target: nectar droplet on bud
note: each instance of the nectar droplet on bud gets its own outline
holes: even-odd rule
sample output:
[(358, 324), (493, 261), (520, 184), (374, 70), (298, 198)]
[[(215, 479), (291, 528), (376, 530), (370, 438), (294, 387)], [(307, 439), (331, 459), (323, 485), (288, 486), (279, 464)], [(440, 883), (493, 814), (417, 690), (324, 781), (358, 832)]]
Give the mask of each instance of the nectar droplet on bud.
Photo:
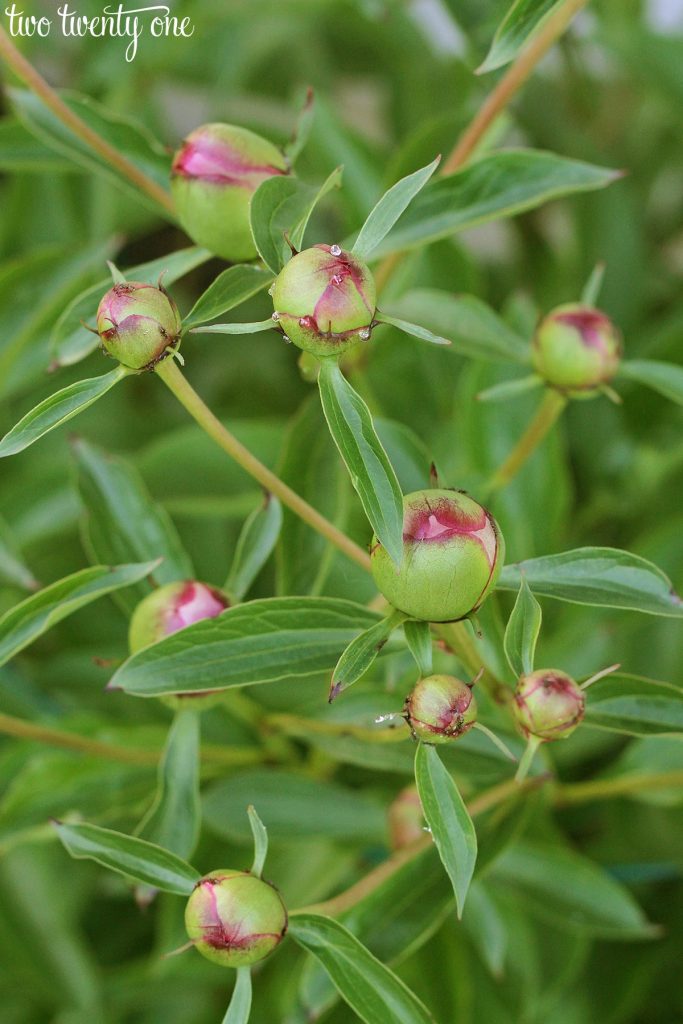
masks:
[(279, 312), (275, 311), (271, 314), (271, 319), (276, 322), (280, 320), (280, 316)]
[(333, 256), (337, 257), (341, 255), (342, 251), (341, 247), (337, 244), (333, 244), (330, 248), (330, 252)]

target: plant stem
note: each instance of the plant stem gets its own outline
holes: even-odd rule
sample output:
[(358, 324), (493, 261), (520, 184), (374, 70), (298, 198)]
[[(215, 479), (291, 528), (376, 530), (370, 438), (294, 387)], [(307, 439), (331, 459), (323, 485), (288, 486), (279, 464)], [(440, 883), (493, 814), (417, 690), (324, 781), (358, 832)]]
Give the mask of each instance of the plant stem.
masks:
[(531, 767), (535, 755), (542, 741), (539, 737), (530, 735), (527, 741), (527, 745), (521, 758), (519, 764), (514, 780), (518, 785), (524, 782)]
[(555, 791), (555, 802), (559, 805), (572, 805), (602, 799), (608, 799), (642, 791), (683, 787), (683, 770), (673, 770), (668, 772), (632, 775), (616, 778), (595, 780), (558, 786)]
[(221, 448), (268, 491), (276, 496), (299, 517), (365, 570), (370, 570), (370, 559), (367, 553), (295, 492), (261, 462), (230, 432), (222, 424), (193, 389), (180, 370), (173, 358), (168, 358), (157, 364), (155, 371), (179, 401), (202, 428)]
[(566, 397), (553, 389), (548, 388), (534, 417), (517, 444), (491, 477), (481, 493), (485, 497), (507, 485), (545, 437), (562, 413), (567, 403)]
[(470, 673), (475, 676), (483, 669), (480, 679), (482, 687), (486, 689), (497, 703), (503, 705), (507, 704), (511, 698), (510, 688), (503, 683), (485, 663), (469, 633), (467, 625), (463, 622), (442, 624), (433, 624), (433, 628), (436, 633)]
[(81, 140), (164, 209), (168, 213), (175, 215), (174, 206), (170, 194), (112, 146), (77, 115), (69, 107), (17, 48), (4, 29), (0, 26), (0, 55), (14, 72), (60, 121)]

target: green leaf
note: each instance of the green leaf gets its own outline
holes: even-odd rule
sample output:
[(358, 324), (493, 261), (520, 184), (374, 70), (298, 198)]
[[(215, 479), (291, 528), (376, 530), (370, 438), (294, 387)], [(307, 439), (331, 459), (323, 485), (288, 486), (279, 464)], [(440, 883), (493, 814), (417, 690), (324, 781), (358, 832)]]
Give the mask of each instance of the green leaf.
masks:
[(352, 482), (376, 535), (395, 563), (400, 564), (403, 551), (403, 503), (401, 491), (396, 475), (376, 434), (370, 413), (364, 402), (344, 377), (335, 359), (327, 358), (322, 361), (318, 382), (323, 410), (332, 436), (351, 477)]
[[(51, 345), (55, 361), (58, 366), (67, 366), (77, 363), (97, 348), (100, 339), (82, 325), (82, 321), (93, 320), (101, 297), (111, 286), (110, 277), (103, 277), (74, 298), (57, 319), (52, 332)], [(126, 279), (156, 285), (162, 274), (165, 285), (169, 286), (182, 277), (211, 259), (211, 254), (206, 250), (193, 246), (169, 254), (163, 257), (128, 268), (125, 272)]]
[(315, 117), (315, 98), (313, 90), (310, 86), (306, 92), (305, 101), (297, 119), (296, 125), (291, 140), (284, 146), (284, 153), (290, 165), (294, 165), (309, 139)]
[(422, 677), (431, 676), (433, 669), (433, 657), (432, 634), (428, 623), (416, 620), (410, 620), (404, 623), (405, 639)]
[(383, 257), (391, 253), (422, 246), (474, 226), (520, 213), (562, 196), (606, 187), (619, 176), (618, 172), (542, 151), (510, 149), (484, 156), (452, 175), (440, 177), (425, 188), (376, 250), (373, 256)]
[(438, 156), (432, 163), (403, 178), (391, 187), (379, 200), (368, 216), (353, 246), (353, 254), (362, 260), (368, 260), (408, 206), (425, 185), (436, 169), (440, 161)]
[(535, 650), (542, 622), (542, 614), (541, 607), (532, 594), (524, 574), (522, 574), (519, 591), (514, 607), (507, 624), (504, 637), (504, 649), (509, 664), (516, 678), (533, 672)]
[(293, 253), (285, 237), (286, 233), (294, 249), (301, 249), (308, 221), (317, 203), (331, 190), (341, 186), (342, 168), (338, 167), (333, 171), (322, 185), (318, 187), (309, 185), (294, 176), (273, 176), (262, 182), (252, 197), (250, 209), (251, 227), (255, 243), (261, 257), (273, 273), (278, 274)]
[(268, 840), (267, 831), (253, 805), (249, 805), (247, 811), (254, 842), (254, 859), (251, 870), (251, 873), (259, 877), (263, 876), (262, 875), (268, 849)]
[(14, 541), (10, 528), (0, 515), (0, 580), (26, 590), (37, 590), (39, 585), (28, 566), (23, 561)]
[(655, 615), (683, 617), (683, 601), (674, 591), (670, 580), (660, 569), (642, 557), (622, 550), (604, 547), (585, 547), (557, 554), (527, 560), (514, 565), (505, 566), (497, 583), (499, 590), (518, 590), (523, 573), (533, 593), (577, 604), (629, 609)]
[(656, 932), (628, 891), (592, 861), (557, 843), (522, 841), (505, 851), (492, 867), (488, 878), (503, 886), (508, 893), (511, 888), (520, 893), (526, 907), (564, 930), (617, 941), (652, 937)]
[(201, 876), (196, 870), (179, 857), (160, 847), (137, 838), (89, 824), (69, 824), (56, 821), (55, 826), (61, 841), (71, 856), (77, 859), (92, 859), (106, 867), (138, 882), (166, 892), (186, 896), (190, 894)]
[[(78, 486), (86, 511), (87, 546), (96, 561), (111, 563), (163, 559), (155, 573), (156, 582), (162, 584), (193, 578), (194, 569), (172, 521), (164, 509), (152, 501), (137, 470), (122, 458), (110, 455), (79, 438), (71, 444), (78, 471)], [(131, 598), (137, 603), (146, 592), (137, 589)]]
[(157, 791), (152, 805), (137, 829), (136, 835), (183, 858), (191, 857), (198, 841), (201, 824), (201, 808), (199, 792), (200, 745), (200, 720), (198, 712), (190, 707), (177, 711), (170, 730), (159, 767)]
[(205, 334), (220, 334), (237, 335), (259, 333), (271, 329), (275, 329), (276, 325), (272, 318), (263, 321), (255, 322), (215, 324), (193, 328), (190, 333)]
[(239, 305), (267, 287), (273, 280), (272, 274), (254, 265), (241, 264), (230, 267), (222, 272), (199, 298), (188, 315), (183, 321), (183, 329), (189, 329), (212, 320)]
[(552, 13), (561, 7), (565, 0), (515, 0), (497, 31), (486, 59), (477, 70), (479, 74), (491, 71), (510, 63)]
[(683, 732), (683, 690), (671, 684), (622, 673), (614, 673), (608, 677), (598, 680), (587, 689), (586, 724), (595, 728), (637, 736), (663, 735)]
[(619, 367), (619, 377), (643, 384), (651, 388), (677, 404), (683, 405), (683, 366), (659, 361), (645, 360), (626, 360)]
[(131, 371), (119, 365), (116, 369), (102, 376), (76, 382), (53, 394), (41, 402), (22, 418), (5, 436), (0, 442), (0, 459), (20, 452), (51, 431), (74, 417), (91, 405), (105, 394)]
[(114, 675), (110, 686), (136, 695), (149, 697), (164, 694), (228, 688), (302, 677), (331, 671), (343, 649), (358, 632), (377, 621), (378, 616), (364, 607), (345, 600), (326, 598), (285, 597), (259, 600), (229, 608), (216, 618), (200, 621), (139, 652), (125, 662)]
[(105, 566), (97, 566), (82, 570), (51, 584), (7, 611), (0, 619), (0, 666), (7, 661), (57, 623), (91, 602), (118, 589), (135, 583), (152, 573), (158, 565), (157, 561), (139, 564), (123, 565), (112, 568)]
[(70, 172), (76, 170), (69, 160), (61, 157), (34, 137), (21, 123), (10, 117), (4, 117), (0, 122), (0, 169), (6, 172), (15, 173), (20, 172), (25, 174), (49, 172), (53, 174)]
[[(14, 111), (27, 129), (48, 146), (87, 170), (100, 174), (158, 215), (169, 217), (169, 213), (143, 192), (107, 160), (78, 137), (31, 91), (8, 87), (7, 92)], [(62, 93), (60, 97), (75, 114), (148, 177), (155, 181), (161, 188), (168, 189), (170, 170), (170, 156), (142, 125), (106, 109), (88, 97), (70, 93)]]
[(531, 374), (523, 377), (505, 381), (479, 392), (476, 397), (477, 401), (484, 402), (495, 402), (502, 401), (515, 397), (528, 391), (536, 389), (542, 386), (544, 382), (541, 377), (535, 374)]
[(341, 655), (333, 672), (329, 698), (330, 702), (360, 678), (371, 666), (395, 629), (401, 625), (407, 617), (404, 613), (394, 609), (383, 619), (354, 638)]
[(437, 334), (447, 336), (451, 342), (450, 352), (472, 358), (526, 364), (530, 359), (530, 347), (528, 342), (511, 328), (497, 313), (478, 298), (468, 295), (452, 295), (444, 291), (424, 288), (410, 291), (390, 304), (390, 308), (400, 314), (418, 321)]
[(468, 933), (472, 942), (493, 976), (498, 979), (502, 977), (506, 958), (512, 936), (510, 925), (485, 883), (475, 879), (469, 890), (467, 909), (463, 917), (463, 925)]
[(251, 514), (245, 522), (237, 542), (229, 575), (224, 588), (236, 601), (241, 601), (252, 585), (256, 577), (265, 564), (277, 542), (282, 524), (282, 508), (278, 499), (267, 493), (264, 500)]
[(473, 875), (477, 854), (477, 839), (472, 821), (462, 798), (451, 776), (442, 763), (436, 750), (433, 746), (419, 742), (415, 758), (415, 779), (425, 817), (443, 864), (453, 885), (459, 917), (462, 916), (468, 889)]
[(447, 346), (451, 344), (448, 339), (435, 334), (426, 328), (422, 326), (382, 313), (378, 312), (375, 318), (378, 322), (393, 326), (402, 332), (433, 344)]
[(236, 972), (236, 980), (229, 1006), (222, 1024), (248, 1024), (251, 1009), (252, 993), (251, 969), (247, 967), (239, 967)]
[(321, 915), (306, 913), (298, 913), (290, 915), (289, 932), (296, 942), (319, 960), (343, 998), (365, 1024), (430, 1024), (434, 1024), (431, 1014), (403, 982), (378, 960), (339, 922)]

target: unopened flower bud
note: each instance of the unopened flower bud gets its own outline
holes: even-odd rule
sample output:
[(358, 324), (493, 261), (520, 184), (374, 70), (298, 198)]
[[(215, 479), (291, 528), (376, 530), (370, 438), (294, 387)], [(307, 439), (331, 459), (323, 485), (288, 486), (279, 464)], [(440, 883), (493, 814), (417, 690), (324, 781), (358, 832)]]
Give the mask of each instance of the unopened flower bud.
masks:
[[(183, 581), (167, 584), (156, 589), (142, 600), (135, 609), (129, 626), (129, 645), (131, 654), (197, 622), (217, 616), (230, 606), (229, 598), (218, 589), (197, 581)], [(187, 701), (192, 701), (192, 706), (201, 710), (223, 699), (223, 691), (204, 690), (165, 696), (160, 699), (172, 707), (187, 706)]]
[(533, 736), (546, 741), (569, 737), (584, 717), (585, 707), (585, 694), (576, 682), (564, 672), (554, 669), (538, 670), (519, 679), (515, 692), (513, 706), (514, 715), (525, 737)]
[(97, 313), (97, 329), (103, 348), (123, 365), (133, 369), (150, 368), (164, 356), (170, 348), (177, 344), (181, 331), (181, 319), (174, 301), (163, 288), (139, 282), (122, 282), (114, 285), (104, 296), (100, 302)]
[(597, 388), (611, 380), (617, 371), (623, 346), (619, 333), (606, 314), (595, 308), (578, 304), (567, 304), (558, 307), (543, 319), (536, 330), (532, 344), (532, 361), (539, 375), (550, 385), (561, 391), (588, 398)]
[(423, 810), (418, 792), (415, 786), (408, 786), (401, 791), (391, 804), (388, 811), (388, 820), (391, 845), (392, 849), (397, 850), (409, 845), (424, 836), (425, 823)]
[(363, 261), (336, 245), (316, 245), (297, 254), (287, 263), (276, 279), (272, 292), (273, 303), (278, 322), (286, 337), (300, 348), (317, 356), (338, 355), (353, 345), (370, 339), (376, 308), (376, 288), (372, 273)]
[(198, 882), (189, 898), (185, 913), (186, 930), (196, 949), (209, 960), (220, 965), (234, 968), (252, 965), (265, 958), (277, 947), (287, 931), (287, 912), (279, 893), (275, 887), (252, 874), (230, 869), (212, 871)]
[(495, 520), (488, 511), (471, 498), (457, 491), (430, 489), (414, 492), (404, 497), (403, 554), (401, 565), (397, 567), (377, 539), (373, 538), (371, 556), (372, 573), (378, 589), (393, 606), (414, 618), (431, 622), (455, 621), (466, 617), (479, 607), (495, 584), (504, 560), (504, 541)]
[(171, 175), (171, 187), (179, 219), (185, 231), (197, 243), (224, 259), (233, 262), (256, 258), (257, 252), (250, 226), (250, 205), (253, 194), (261, 183), (269, 177), (287, 174), (288, 168), (284, 155), (272, 143), (247, 129), (227, 124), (213, 123), (198, 128), (189, 135), (174, 157)]
[(407, 697), (404, 707), (405, 718), (415, 737), (430, 743), (440, 744), (449, 742), (461, 736), (475, 724), (477, 715), (477, 705), (470, 686), (458, 678), (443, 674), (438, 674), (421, 679)]

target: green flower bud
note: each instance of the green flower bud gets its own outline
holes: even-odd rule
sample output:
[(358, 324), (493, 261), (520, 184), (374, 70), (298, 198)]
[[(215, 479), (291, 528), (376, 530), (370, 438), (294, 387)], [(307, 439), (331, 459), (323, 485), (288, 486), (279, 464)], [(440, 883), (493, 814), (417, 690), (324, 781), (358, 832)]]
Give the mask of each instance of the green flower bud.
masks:
[(177, 343), (181, 332), (181, 319), (174, 301), (163, 288), (139, 282), (123, 282), (115, 284), (103, 297), (97, 310), (97, 329), (103, 348), (123, 365), (133, 369), (143, 369), (150, 368), (164, 357), (168, 349)]
[(558, 307), (542, 320), (537, 329), (532, 342), (532, 361), (539, 375), (552, 387), (578, 397), (590, 397), (600, 385), (612, 379), (618, 369), (622, 348), (619, 332), (604, 313), (594, 308), (577, 304), (567, 304)]
[(564, 672), (554, 669), (538, 670), (521, 678), (517, 685), (512, 706), (516, 720), (525, 736), (534, 736), (545, 741), (566, 738), (577, 728), (585, 714), (585, 694), (576, 682)]
[(425, 823), (423, 810), (416, 786), (408, 786), (401, 791), (391, 804), (388, 811), (388, 819), (391, 847), (395, 850), (404, 848), (424, 836)]
[(249, 873), (230, 869), (212, 871), (198, 882), (189, 898), (185, 913), (186, 930), (196, 949), (206, 958), (216, 964), (234, 968), (251, 965), (265, 958), (277, 947), (287, 931), (287, 911), (277, 890), (274, 886)]
[(257, 252), (250, 226), (250, 205), (253, 194), (261, 183), (269, 177), (288, 174), (288, 166), (284, 156), (272, 143), (247, 129), (227, 124), (214, 123), (202, 126), (190, 134), (174, 157), (171, 175), (171, 187), (180, 223), (193, 241), (230, 262), (255, 259)]
[(470, 685), (455, 677), (443, 674), (438, 674), (421, 679), (416, 685), (406, 699), (404, 707), (404, 714), (414, 736), (426, 742), (436, 744), (447, 743), (458, 738), (470, 729), (476, 721), (477, 707)]
[[(129, 646), (131, 654), (201, 620), (215, 617), (230, 606), (229, 598), (218, 589), (197, 581), (183, 581), (167, 584), (154, 590), (139, 603), (132, 616), (129, 628)], [(161, 698), (163, 702), (172, 707), (187, 706), (187, 701), (192, 701), (192, 706), (199, 710), (209, 707), (219, 702), (225, 696), (223, 691), (207, 690), (189, 692), (185, 694), (167, 695)]]
[(365, 263), (336, 245), (316, 245), (297, 254), (288, 262), (278, 276), (271, 291), (274, 307), (273, 319), (279, 322), (286, 338), (305, 351), (317, 356), (338, 355), (360, 341), (366, 341), (370, 338), (376, 309), (376, 289), (373, 276)]
[(504, 542), (496, 521), (489, 512), (470, 497), (458, 491), (433, 489), (417, 491), (404, 497), (403, 558), (398, 569), (377, 539), (373, 538), (371, 554), (372, 573), (378, 589), (394, 607), (417, 619), (433, 622), (455, 621), (466, 617), (479, 607), (495, 584), (504, 560)]

